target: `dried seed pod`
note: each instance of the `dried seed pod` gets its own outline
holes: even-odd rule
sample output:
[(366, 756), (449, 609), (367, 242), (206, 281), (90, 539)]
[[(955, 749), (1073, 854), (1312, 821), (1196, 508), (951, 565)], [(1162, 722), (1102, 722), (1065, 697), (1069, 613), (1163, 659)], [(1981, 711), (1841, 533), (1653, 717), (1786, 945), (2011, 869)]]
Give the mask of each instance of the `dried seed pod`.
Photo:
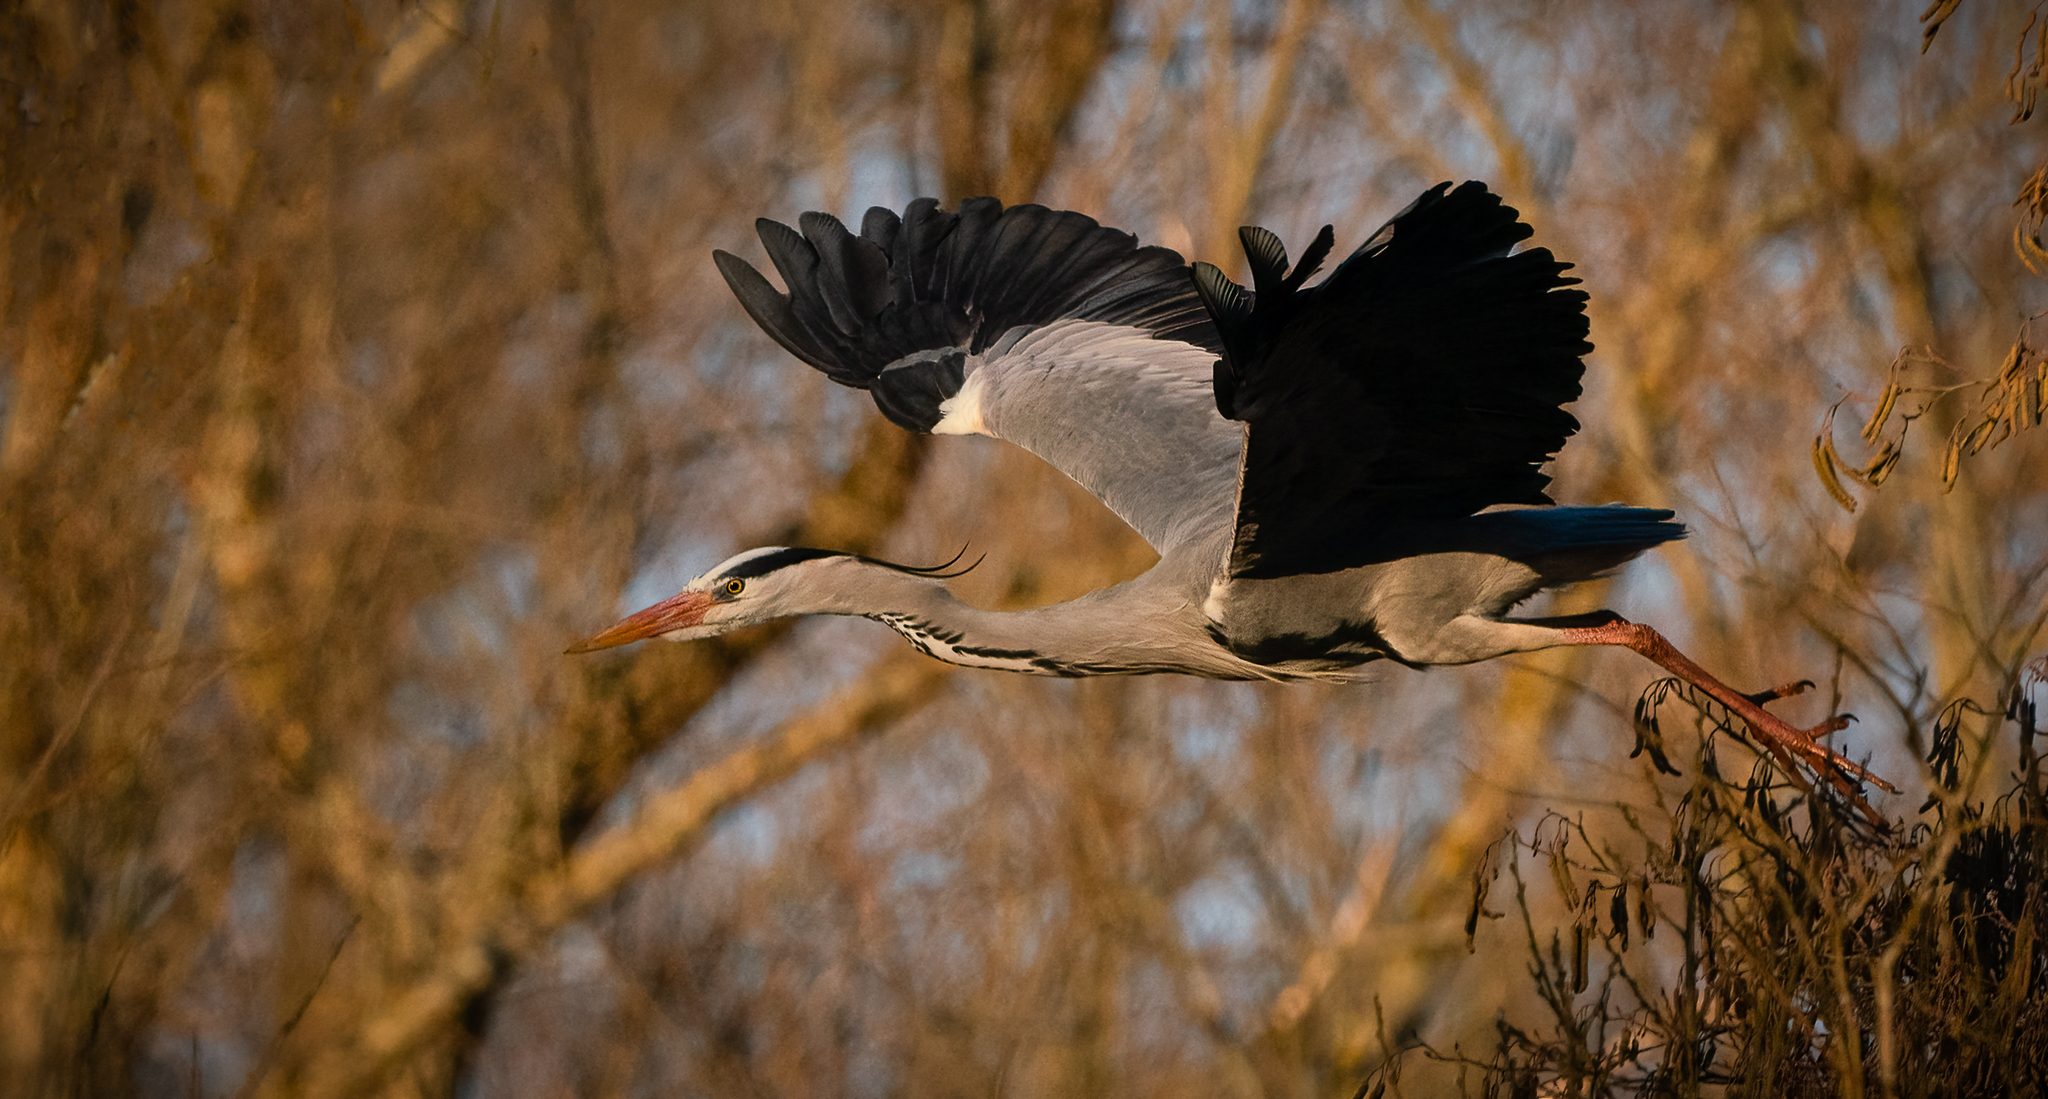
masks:
[(1550, 868), (1561, 898), (1572, 898), (1577, 892), (1561, 842), (1551, 849)]
[(1824, 487), (1835, 501), (1847, 511), (1854, 512), (1857, 508), (1857, 503), (1842, 484), (1837, 469), (1835, 451), (1831, 440), (1825, 433), (1816, 437), (1812, 454), (1815, 470)]
[(1888, 420), (1902, 390), (1895, 376), (1888, 380), (1878, 399), (1873, 411), (1861, 430), (1861, 437), (1868, 443), (1873, 445), (1877, 443), (1879, 434)]

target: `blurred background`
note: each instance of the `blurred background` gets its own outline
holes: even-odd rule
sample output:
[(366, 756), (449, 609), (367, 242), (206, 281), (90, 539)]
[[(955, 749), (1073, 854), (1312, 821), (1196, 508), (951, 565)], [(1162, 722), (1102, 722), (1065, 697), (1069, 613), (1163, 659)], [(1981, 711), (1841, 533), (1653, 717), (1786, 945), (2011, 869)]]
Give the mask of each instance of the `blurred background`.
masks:
[[(1947, 698), (1995, 694), (2048, 645), (2048, 448), (2038, 430), (1968, 455), (1944, 492), (1942, 435), (1976, 408), (1974, 381), (2040, 361), (2016, 340), (2044, 300), (2018, 195), (2048, 149), (2007, 95), (2040, 75), (2029, 3), (1936, 4), (1941, 32), (1922, 56), (1922, 2), (1523, 0), (678, 0), (22, 1), (0, 11), (0, 1072), (18, 1095), (1343, 1095), (1402, 1041), (1482, 1042), (1529, 1005), (1523, 928), (1466, 920), (1483, 851), (1548, 809), (1625, 839), (1621, 812), (1659, 815), (1686, 786), (1631, 755), (1631, 707), (1656, 670), (1623, 652), (1564, 652), (1341, 687), (1015, 678), (925, 663), (880, 625), (838, 620), (576, 659), (561, 648), (747, 545), (815, 543), (922, 561), (988, 553), (956, 590), (988, 605), (1062, 599), (1146, 568), (1148, 548), (1060, 474), (987, 439), (911, 439), (751, 328), (708, 262), (713, 246), (759, 260), (751, 220), (981, 194), (1073, 208), (1239, 273), (1235, 226), (1256, 221), (1297, 242), (1330, 221), (1347, 249), (1436, 180), (1487, 179), (1587, 281), (1595, 342), (1578, 436), (1556, 468), (1559, 498), (1674, 506), (1694, 533), (1556, 608), (1614, 607), (1657, 626), (1736, 684), (1819, 681), (1787, 714), (1859, 713), (1844, 741), (1919, 798), (1918, 738)], [(1914, 419), (1889, 481), (1836, 500), (1813, 462), (1823, 415), (1843, 397), (1839, 465), (1858, 466)], [(1894, 376), (1912, 388), (1864, 442), (1855, 433)]]

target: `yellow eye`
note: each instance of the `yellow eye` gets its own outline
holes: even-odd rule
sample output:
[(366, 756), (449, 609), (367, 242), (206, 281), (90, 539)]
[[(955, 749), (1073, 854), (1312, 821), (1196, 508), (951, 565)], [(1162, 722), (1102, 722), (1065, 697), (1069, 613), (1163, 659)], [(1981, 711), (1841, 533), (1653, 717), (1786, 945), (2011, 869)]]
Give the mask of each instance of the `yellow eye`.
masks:
[(734, 578), (728, 580), (724, 585), (724, 590), (727, 595), (732, 596), (736, 596), (742, 593), (745, 588), (745, 581), (738, 578)]

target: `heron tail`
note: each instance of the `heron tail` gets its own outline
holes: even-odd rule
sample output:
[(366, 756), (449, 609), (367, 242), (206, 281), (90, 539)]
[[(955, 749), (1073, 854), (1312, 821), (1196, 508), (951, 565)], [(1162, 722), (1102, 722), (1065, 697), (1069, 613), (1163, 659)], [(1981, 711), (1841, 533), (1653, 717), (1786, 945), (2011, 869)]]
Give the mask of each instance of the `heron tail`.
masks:
[(1670, 510), (1625, 505), (1538, 507), (1514, 513), (1531, 523), (1529, 562), (1542, 575), (1545, 587), (1596, 578), (1658, 545), (1686, 537), (1687, 531)]

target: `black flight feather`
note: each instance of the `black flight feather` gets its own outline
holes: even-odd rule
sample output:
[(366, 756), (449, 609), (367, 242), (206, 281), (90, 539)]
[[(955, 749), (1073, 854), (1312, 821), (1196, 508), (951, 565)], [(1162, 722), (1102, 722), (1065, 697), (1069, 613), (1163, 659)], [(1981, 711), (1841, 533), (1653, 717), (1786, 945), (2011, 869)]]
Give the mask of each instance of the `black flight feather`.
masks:
[(1250, 294), (1199, 264), (1194, 279), (1226, 348), (1215, 374), (1219, 410), (1249, 424), (1230, 575), (1256, 577), (1342, 569), (1373, 559), (1376, 532), (1391, 518), (1458, 518), (1498, 504), (1549, 504), (1542, 464), (1555, 455), (1578, 422), (1559, 406), (1577, 399), (1587, 343), (1586, 298), (1547, 249), (1513, 250), (1533, 232), (1496, 196), (1477, 182), (1432, 188), (1367, 240), (1316, 287), (1302, 285), (1332, 247), (1327, 228), (1288, 275), (1284, 248), (1273, 234), (1249, 228), (1242, 233), (1256, 293)]
[(1326, 223), (1317, 234), (1295, 268), (1288, 276), (1285, 282), (1285, 288), (1290, 291), (1300, 288), (1320, 267), (1334, 245), (1334, 227)]
[(786, 288), (779, 291), (755, 268), (728, 253), (714, 253), (718, 268), (750, 317), (787, 350), (841, 384), (870, 390), (884, 414), (903, 426), (926, 432), (939, 420), (938, 406), (962, 385), (966, 355), (981, 353), (1014, 330), (1079, 319), (1139, 328), (1160, 339), (1184, 341), (1218, 354), (1223, 346), (1181, 257), (1081, 215), (1030, 204), (1006, 207), (992, 198), (968, 198), (955, 213), (942, 210), (933, 198), (910, 202), (900, 216), (878, 207), (865, 213), (857, 236), (829, 214), (808, 213), (799, 218), (800, 231), (765, 219), (757, 226), (764, 250)]
[(1239, 234), (1253, 280), (1253, 292), (1259, 295), (1272, 296), (1280, 294), (1284, 289), (1284, 279), (1288, 263), (1287, 253), (1284, 245), (1274, 233), (1259, 226), (1245, 226), (1240, 228)]
[(901, 229), (901, 220), (894, 212), (882, 207), (876, 206), (869, 209), (863, 217), (861, 236), (876, 245), (886, 254), (892, 246), (896, 233)]

